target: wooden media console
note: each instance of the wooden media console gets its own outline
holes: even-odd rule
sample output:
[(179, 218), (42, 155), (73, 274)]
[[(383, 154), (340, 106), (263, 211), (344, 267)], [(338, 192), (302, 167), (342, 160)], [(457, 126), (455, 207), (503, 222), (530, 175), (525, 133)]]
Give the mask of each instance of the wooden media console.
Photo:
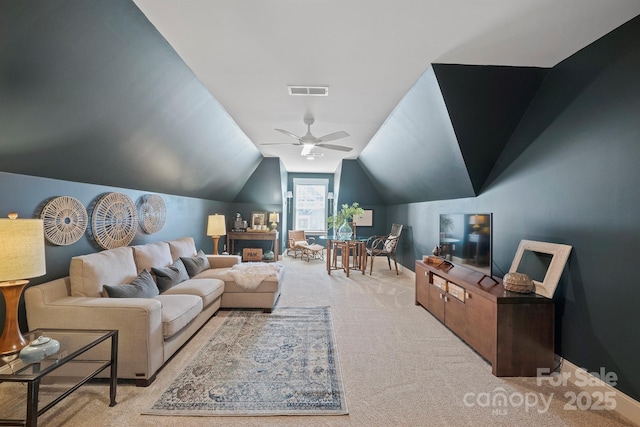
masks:
[(416, 261), (415, 303), (422, 306), (488, 361), (492, 364), (492, 373), (497, 376), (536, 376), (539, 368), (554, 369), (554, 305), (552, 300), (533, 293), (523, 294), (505, 290), (501, 280), (485, 276), (481, 273), (448, 262), (437, 265)]

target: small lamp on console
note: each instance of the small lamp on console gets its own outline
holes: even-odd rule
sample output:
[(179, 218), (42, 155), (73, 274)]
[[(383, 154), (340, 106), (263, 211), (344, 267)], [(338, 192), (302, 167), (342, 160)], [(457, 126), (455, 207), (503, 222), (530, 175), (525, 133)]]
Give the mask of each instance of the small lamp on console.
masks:
[(277, 227), (277, 223), (279, 222), (279, 213), (275, 212), (273, 212), (269, 214), (269, 221), (271, 224), (271, 230), (274, 231), (275, 231)]
[(482, 215), (473, 215), (470, 217), (469, 224), (473, 226), (472, 227), (474, 231), (474, 233), (478, 233), (483, 227), (485, 224), (485, 217)]
[(46, 273), (45, 251), (43, 221), (39, 219), (17, 219), (18, 215), (10, 212), (9, 219), (0, 219), (0, 287), (5, 303), (5, 312), (4, 329), (0, 338), (0, 357), (4, 359), (8, 358), (17, 357), (22, 348), (26, 347), (28, 343), (22, 335), (19, 327), (18, 314), (18, 309), (20, 297), (24, 288), (28, 282), (27, 278), (39, 277)]
[(226, 235), (226, 231), (225, 216), (223, 215), (215, 214), (208, 217), (207, 234), (213, 238), (214, 251), (213, 252), (214, 255), (218, 255), (218, 243), (220, 236)]

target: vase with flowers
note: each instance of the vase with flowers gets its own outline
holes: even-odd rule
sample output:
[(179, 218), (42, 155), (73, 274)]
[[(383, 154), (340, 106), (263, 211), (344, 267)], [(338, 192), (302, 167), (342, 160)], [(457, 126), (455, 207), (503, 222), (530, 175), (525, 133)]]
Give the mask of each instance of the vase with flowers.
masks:
[(329, 226), (334, 228), (335, 231), (337, 225), (340, 224), (336, 234), (341, 239), (348, 239), (352, 237), (353, 231), (349, 224), (355, 216), (363, 215), (364, 209), (360, 207), (359, 203), (355, 202), (350, 205), (348, 204), (343, 204), (340, 209), (335, 215), (328, 218), (328, 222)]

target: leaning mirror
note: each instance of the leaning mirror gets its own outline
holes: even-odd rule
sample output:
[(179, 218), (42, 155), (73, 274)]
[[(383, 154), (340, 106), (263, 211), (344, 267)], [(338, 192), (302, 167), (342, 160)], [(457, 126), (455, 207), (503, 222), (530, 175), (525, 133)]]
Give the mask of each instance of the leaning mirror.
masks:
[(552, 298), (573, 246), (568, 245), (526, 240), (521, 240), (511, 266), (509, 272), (517, 272), (527, 274), (533, 281), (535, 285), (535, 292), (548, 298)]

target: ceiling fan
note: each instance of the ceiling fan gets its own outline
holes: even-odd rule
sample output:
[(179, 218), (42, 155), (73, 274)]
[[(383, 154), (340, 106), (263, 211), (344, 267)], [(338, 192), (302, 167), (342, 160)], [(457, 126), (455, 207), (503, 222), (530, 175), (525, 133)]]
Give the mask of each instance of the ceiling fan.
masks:
[(354, 148), (345, 146), (332, 144), (326, 144), (326, 142), (348, 137), (348, 133), (344, 131), (335, 132), (318, 138), (312, 135), (310, 131), (310, 127), (314, 122), (314, 118), (311, 116), (305, 116), (303, 119), (308, 128), (307, 134), (301, 137), (282, 129), (275, 129), (275, 130), (292, 137), (296, 139), (299, 142), (291, 143), (265, 143), (260, 145), (272, 145), (289, 144), (303, 146), (301, 155), (305, 156), (309, 156), (314, 147), (318, 147), (341, 151), (347, 152), (352, 150)]

